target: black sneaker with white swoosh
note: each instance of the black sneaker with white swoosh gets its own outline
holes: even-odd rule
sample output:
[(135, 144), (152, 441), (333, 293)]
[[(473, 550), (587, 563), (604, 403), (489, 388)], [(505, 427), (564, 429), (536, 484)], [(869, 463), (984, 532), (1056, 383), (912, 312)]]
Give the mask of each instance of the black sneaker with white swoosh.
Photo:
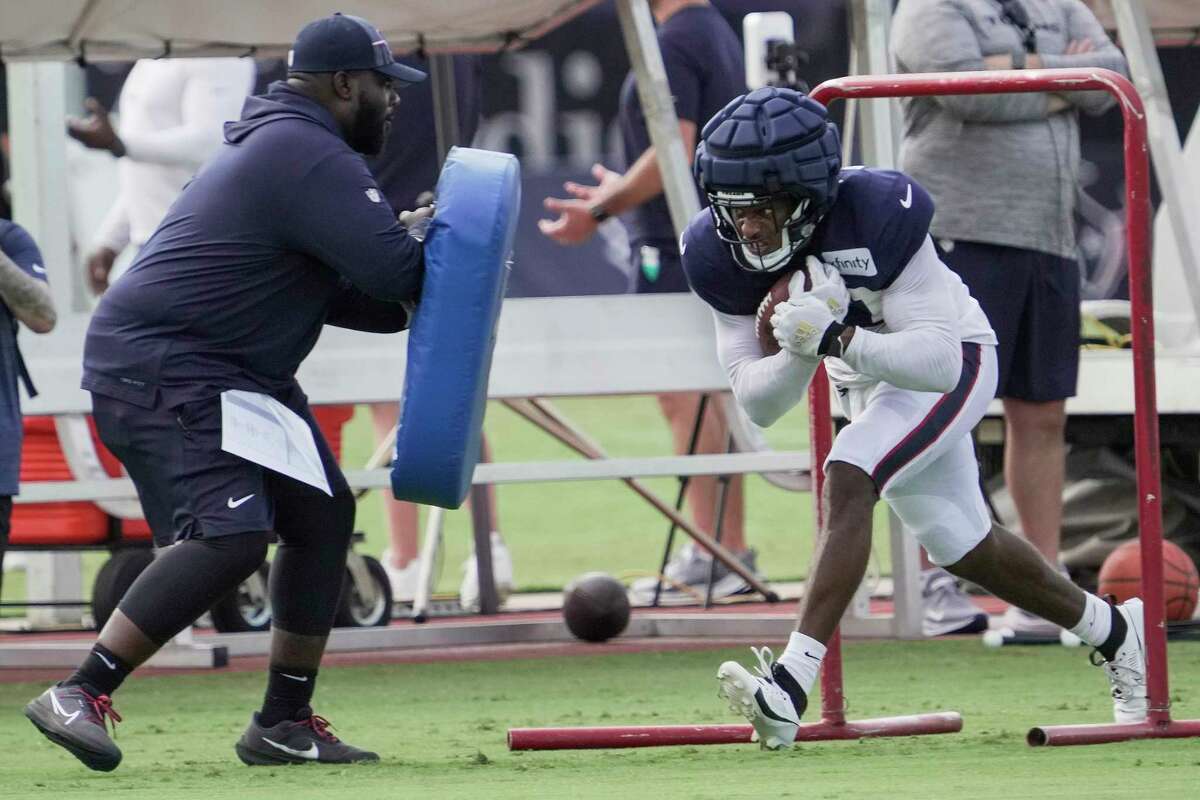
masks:
[(261, 726), (257, 711), (252, 717), (251, 723), (235, 747), (238, 756), (243, 763), (253, 766), (271, 766), (307, 763), (337, 763), (376, 762), (380, 757), (375, 753), (355, 747), (341, 740), (330, 732), (331, 726), (327, 720), (314, 714), (307, 707), (299, 712), (295, 720), (285, 720), (271, 727)]
[(112, 707), (108, 695), (94, 695), (82, 686), (54, 685), (29, 703), (24, 710), (25, 716), (51, 741), (65, 748), (92, 770), (111, 771), (118, 766), (122, 758), (122, 754), (109, 735), (105, 721), (112, 719), (114, 730), (121, 717)]

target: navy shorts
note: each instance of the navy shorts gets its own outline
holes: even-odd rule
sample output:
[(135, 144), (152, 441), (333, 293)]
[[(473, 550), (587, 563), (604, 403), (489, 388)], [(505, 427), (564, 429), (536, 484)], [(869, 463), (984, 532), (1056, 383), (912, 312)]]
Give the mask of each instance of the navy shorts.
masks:
[(967, 241), (938, 240), (938, 249), (943, 261), (960, 276), (985, 313), (996, 334), (999, 375), (997, 396), (1033, 402), (1063, 400), (1076, 394), (1080, 344), (1080, 278), (1077, 263), (1073, 260), (1032, 250)]
[[(220, 396), (167, 408), (161, 404), (150, 410), (99, 394), (93, 394), (93, 411), (101, 441), (116, 455), (133, 481), (157, 547), (192, 538), (207, 538), (274, 529), (276, 503), (296, 495), (327, 497), (322, 491), (221, 450)], [(348, 484), (300, 392), (298, 398), (278, 398), (309, 423), (333, 493), (349, 492)]]
[(678, 252), (678, 245), (673, 239), (663, 241), (644, 241), (631, 243), (630, 252), (631, 265), (636, 275), (636, 293), (666, 293), (679, 292), (686, 293), (690, 291)]

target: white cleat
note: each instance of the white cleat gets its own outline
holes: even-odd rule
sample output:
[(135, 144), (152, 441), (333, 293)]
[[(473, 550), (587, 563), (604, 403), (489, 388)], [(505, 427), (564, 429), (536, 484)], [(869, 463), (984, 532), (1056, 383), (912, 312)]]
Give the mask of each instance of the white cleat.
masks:
[(751, 648), (758, 660), (757, 675), (752, 674), (737, 662), (726, 661), (718, 669), (719, 696), (728, 701), (731, 709), (746, 718), (755, 728), (761, 749), (779, 750), (792, 746), (798, 733), (801, 713), (806, 701), (798, 685), (795, 690), (801, 693), (799, 713), (791, 695), (776, 682), (776, 676), (782, 672), (788, 680), (792, 680), (782, 666), (775, 664), (771, 649), (765, 648)]
[(1124, 618), (1127, 625), (1126, 637), (1118, 649), (1113, 660), (1102, 664), (1111, 686), (1115, 722), (1120, 723), (1136, 723), (1145, 721), (1147, 713), (1146, 662), (1144, 631), (1143, 602), (1137, 598), (1133, 598), (1114, 608)]

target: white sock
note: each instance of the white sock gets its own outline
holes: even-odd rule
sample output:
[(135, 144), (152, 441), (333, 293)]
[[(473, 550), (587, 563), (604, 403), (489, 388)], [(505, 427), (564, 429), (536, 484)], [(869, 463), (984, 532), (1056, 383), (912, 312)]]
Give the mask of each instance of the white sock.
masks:
[(1070, 631), (1077, 636), (1086, 644), (1093, 647), (1098, 647), (1106, 641), (1111, 632), (1112, 622), (1112, 610), (1109, 604), (1094, 594), (1085, 593), (1086, 603), (1082, 618)]
[(790, 636), (789, 642), (783, 654), (779, 657), (778, 662), (786, 668), (807, 695), (810, 695), (827, 648), (818, 641), (799, 632), (793, 632)]

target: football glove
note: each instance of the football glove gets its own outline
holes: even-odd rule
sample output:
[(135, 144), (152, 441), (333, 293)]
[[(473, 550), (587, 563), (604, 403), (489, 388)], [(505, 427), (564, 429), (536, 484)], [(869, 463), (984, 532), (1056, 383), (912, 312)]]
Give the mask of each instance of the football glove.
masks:
[(839, 272), (833, 267), (822, 262), (819, 258), (809, 255), (806, 260), (806, 266), (811, 282), (811, 289), (804, 293), (796, 291), (797, 287), (789, 286), (792, 290), (790, 301), (795, 302), (801, 296), (807, 295), (815, 298), (826, 304), (835, 320), (839, 323), (844, 322), (851, 300), (848, 290)]
[(418, 241), (423, 242), (426, 237), (431, 220), (436, 209), (435, 205), (431, 204), (409, 211), (403, 211), (398, 216), (398, 223), (407, 229), (409, 235)]
[[(770, 321), (775, 337), (781, 348), (800, 356), (819, 360), (830, 353), (831, 346), (846, 327), (836, 318), (827, 301), (818, 298), (810, 292), (777, 305)], [(841, 352), (837, 349), (835, 355)]]

